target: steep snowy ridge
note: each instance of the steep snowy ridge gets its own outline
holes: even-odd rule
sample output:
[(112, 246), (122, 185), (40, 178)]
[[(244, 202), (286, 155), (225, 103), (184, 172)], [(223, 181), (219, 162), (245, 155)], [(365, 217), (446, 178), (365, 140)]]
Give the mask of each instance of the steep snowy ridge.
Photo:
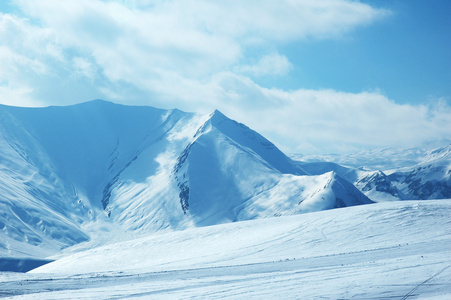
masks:
[(179, 110), (165, 110), (148, 107), (123, 106), (100, 100), (67, 107), (28, 108), (0, 106), (0, 184), (2, 212), (0, 227), (2, 237), (0, 251), (5, 256), (20, 256), (19, 250), (22, 246), (27, 256), (54, 253), (60, 249), (90, 239), (98, 227), (119, 226), (123, 229), (139, 233), (153, 232), (164, 229), (179, 229), (274, 216), (287, 215), (353, 205), (371, 203), (371, 201), (335, 174), (311, 176), (298, 164), (285, 155), (270, 142), (256, 132), (216, 111), (209, 115), (186, 113)]
[(355, 187), (346, 180), (335, 173), (332, 173), (332, 178), (331, 182), (333, 183), (332, 188), (331, 188), (336, 198), (336, 200), (334, 208), (354, 206), (356, 205), (367, 204), (373, 203), (374, 202), (357, 190), (350, 187)]
[[(298, 175), (307, 173), (287, 157), (271, 143), (245, 126), (227, 118), (216, 110), (197, 133), (194, 141), (187, 146), (179, 158), (175, 170), (180, 190), (180, 199), (185, 213), (192, 217), (196, 225), (209, 225), (226, 222), (300, 213), (360, 204), (373, 203), (349, 184), (334, 174), (318, 177)], [(304, 192), (311, 189), (317, 189), (309, 193)], [(213, 187), (206, 190), (206, 186)]]
[(218, 111), (215, 111), (196, 133), (192, 142), (187, 146), (178, 159), (177, 165), (174, 169), (180, 191), (180, 200), (185, 213), (189, 213), (196, 225), (210, 225), (220, 222), (226, 222), (256, 217), (247, 215), (243, 209), (254, 196), (275, 186), (283, 172), (301, 173), (295, 164), (271, 143), (244, 125), (231, 120)]
[(254, 152), (274, 168), (284, 174), (304, 175), (308, 174), (303, 169), (284, 154), (272, 143), (260, 135), (243, 124), (230, 119), (217, 110), (215, 110), (209, 121), (211, 125), (236, 143), (253, 151)]
[[(13, 126), (20, 129), (28, 130), (42, 150), (38, 153), (43, 153), (51, 160), (43, 166), (51, 162), (55, 171), (62, 180), (73, 186), (65, 186), (69, 190), (75, 189), (77, 194), (85, 196), (97, 208), (100, 204), (100, 199), (103, 191), (102, 186), (111, 179), (111, 174), (107, 171), (111, 163), (109, 158), (114, 149), (121, 154), (116, 164), (120, 169), (135, 156), (140, 149), (140, 145), (145, 142), (148, 135), (158, 124), (166, 111), (147, 107), (141, 108), (121, 106), (99, 100), (69, 107), (53, 107), (33, 109), (27, 108), (2, 107), (6, 114), (13, 114), (21, 123)], [(26, 155), (33, 155), (36, 149), (29, 149)], [(19, 143), (24, 141), (19, 139)]]

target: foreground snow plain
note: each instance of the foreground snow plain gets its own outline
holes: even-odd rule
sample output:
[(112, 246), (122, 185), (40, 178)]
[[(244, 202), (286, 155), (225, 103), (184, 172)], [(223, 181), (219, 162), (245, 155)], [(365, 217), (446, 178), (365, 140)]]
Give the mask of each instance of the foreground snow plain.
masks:
[(149, 236), (66, 255), (52, 263), (45, 265), (26, 274), (14, 273), (0, 273), (0, 297), (16, 299), (193, 299), (217, 298), (238, 299), (422, 299), (451, 299), (451, 200), (427, 200), (419, 201), (387, 202), (298, 215), (239, 222), (185, 230), (153, 234)]

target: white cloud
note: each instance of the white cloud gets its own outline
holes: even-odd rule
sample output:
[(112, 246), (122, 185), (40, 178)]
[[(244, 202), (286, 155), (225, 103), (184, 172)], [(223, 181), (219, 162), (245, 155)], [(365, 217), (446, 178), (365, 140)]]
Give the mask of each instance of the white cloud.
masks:
[(251, 65), (243, 65), (238, 67), (237, 71), (242, 73), (247, 74), (258, 77), (268, 75), (274, 75), (278, 76), (285, 75), (293, 68), (292, 64), (289, 61), (286, 56), (281, 55), (277, 53), (266, 55), (260, 58), (255, 64)]
[(450, 136), (446, 129), (451, 127), (451, 107), (444, 100), (434, 105), (399, 105), (376, 92), (348, 93), (331, 90), (304, 90), (286, 91), (261, 87), (253, 79), (262, 76), (278, 76), (288, 74), (292, 67), (288, 58), (278, 52), (278, 46), (301, 40), (340, 38), (354, 29), (375, 22), (390, 13), (356, 1), (337, 0), (229, 1), (182, 0), (162, 1), (132, 0), (112, 1), (88, 0), (71, 1), (49, 0), (15, 0), (25, 16), (21, 17), (0, 13), (0, 103), (13, 105), (66, 104), (98, 98), (113, 99), (117, 102), (180, 108), (184, 110), (206, 112), (215, 108), (263, 133), (289, 151), (343, 151), (352, 147), (409, 144)]
[(262, 133), (287, 151), (298, 152), (344, 152), (367, 148), (393, 146), (414, 146), (422, 143), (451, 137), (451, 105), (443, 99), (438, 99), (429, 105), (401, 105), (376, 92), (348, 93), (331, 90), (306, 90), (286, 91), (261, 87), (248, 78), (230, 73), (224, 73), (217, 76), (212, 85), (222, 92), (223, 100), (217, 103), (218, 107), (231, 117), (242, 121), (251, 127)]
[(27, 32), (26, 27), (23, 23), (23, 20), (10, 15), (0, 14), (0, 81), (5, 81), (12, 77), (13, 78), (17, 76), (20, 77), (21, 73), (30, 72), (41, 74), (46, 72), (46, 65), (36, 58), (36, 55), (31, 55), (25, 51), (23, 49), (28, 47), (30, 34)]
[(83, 76), (87, 78), (92, 81), (96, 75), (97, 71), (96, 68), (93, 63), (86, 59), (81, 57), (75, 57), (71, 60), (73, 60), (73, 65), (75, 76)]
[(0, 83), (0, 91), (1, 99), (0, 104), (7, 105), (15, 106), (32, 107), (39, 107), (44, 104), (33, 99), (31, 95), (33, 90), (28, 87), (13, 87), (2, 85)]
[[(160, 73), (173, 72), (190, 79), (202, 79), (240, 64), (245, 56), (245, 48), (267, 46), (282, 41), (286, 42), (307, 38), (327, 38), (340, 36), (358, 26), (372, 22), (386, 15), (386, 11), (372, 8), (362, 3), (337, 0), (314, 1), (310, 0), (260, 1), (229, 1), (225, 2), (196, 0), (148, 1), (113, 1), (83, 0), (75, 1), (43, 0), (39, 1), (17, 0), (16, 2), (26, 14), (36, 19), (54, 33), (59, 44), (67, 48), (76, 50), (87, 55), (92, 55), (99, 68), (108, 79), (114, 82), (125, 81), (144, 89), (153, 89), (153, 86), (142, 85), (140, 78), (145, 77), (161, 80)], [(257, 74), (265, 72), (285, 73), (289, 67), (289, 62), (281, 55), (270, 55), (264, 58), (249, 72)]]

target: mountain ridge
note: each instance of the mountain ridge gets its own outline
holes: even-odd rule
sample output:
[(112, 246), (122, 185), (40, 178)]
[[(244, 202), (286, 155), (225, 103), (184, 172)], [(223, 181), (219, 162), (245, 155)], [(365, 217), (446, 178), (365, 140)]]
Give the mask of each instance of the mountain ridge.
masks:
[[(0, 204), (3, 208), (0, 252), (19, 257), (21, 253), (44, 258), (48, 254), (90, 239), (98, 233), (93, 231), (120, 226), (121, 230), (139, 233), (146, 233), (161, 230), (173, 230), (260, 218), (295, 214), (350, 205), (373, 203), (354, 187), (344, 183), (335, 175), (311, 176), (264, 137), (242, 124), (228, 118), (217, 110), (208, 115), (184, 112), (177, 109), (167, 110), (150, 107), (120, 105), (101, 100), (69, 106), (38, 108), (23, 108), (0, 106), (0, 175), (2, 179), (0, 183)], [(18, 211), (33, 211), (33, 218), (28, 214), (18, 214)], [(339, 199), (354, 199), (348, 202)]]

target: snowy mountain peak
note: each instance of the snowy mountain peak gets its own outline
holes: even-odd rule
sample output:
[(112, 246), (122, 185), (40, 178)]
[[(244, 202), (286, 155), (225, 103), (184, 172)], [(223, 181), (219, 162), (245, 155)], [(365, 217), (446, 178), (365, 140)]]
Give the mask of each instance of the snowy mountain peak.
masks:
[(295, 163), (283, 153), (271, 142), (245, 125), (236, 121), (230, 119), (216, 109), (211, 115), (207, 123), (211, 127), (218, 131), (232, 142), (246, 148), (262, 159), (272, 167), (281, 172), (281, 173), (303, 175), (308, 174), (300, 166)]
[[(358, 204), (371, 203), (360, 192), (333, 173), (322, 176), (308, 176), (301, 166), (290, 159), (260, 134), (216, 111), (209, 115), (200, 115), (176, 110), (164, 110), (151, 107), (125, 106), (101, 100), (64, 107), (30, 108), (0, 107), (0, 205), (2, 213), (2, 224), (0, 251), (10, 251), (12, 245), (20, 245), (30, 253), (40, 249), (47, 253), (90, 238), (96, 232), (84, 229), (115, 226), (138, 233), (169, 229), (178, 229), (288, 214), (293, 214)], [(17, 212), (33, 212), (33, 216), (23, 213)]]
[(213, 109), (215, 110), (210, 114), (210, 119), (228, 119), (222, 112), (217, 109)]

